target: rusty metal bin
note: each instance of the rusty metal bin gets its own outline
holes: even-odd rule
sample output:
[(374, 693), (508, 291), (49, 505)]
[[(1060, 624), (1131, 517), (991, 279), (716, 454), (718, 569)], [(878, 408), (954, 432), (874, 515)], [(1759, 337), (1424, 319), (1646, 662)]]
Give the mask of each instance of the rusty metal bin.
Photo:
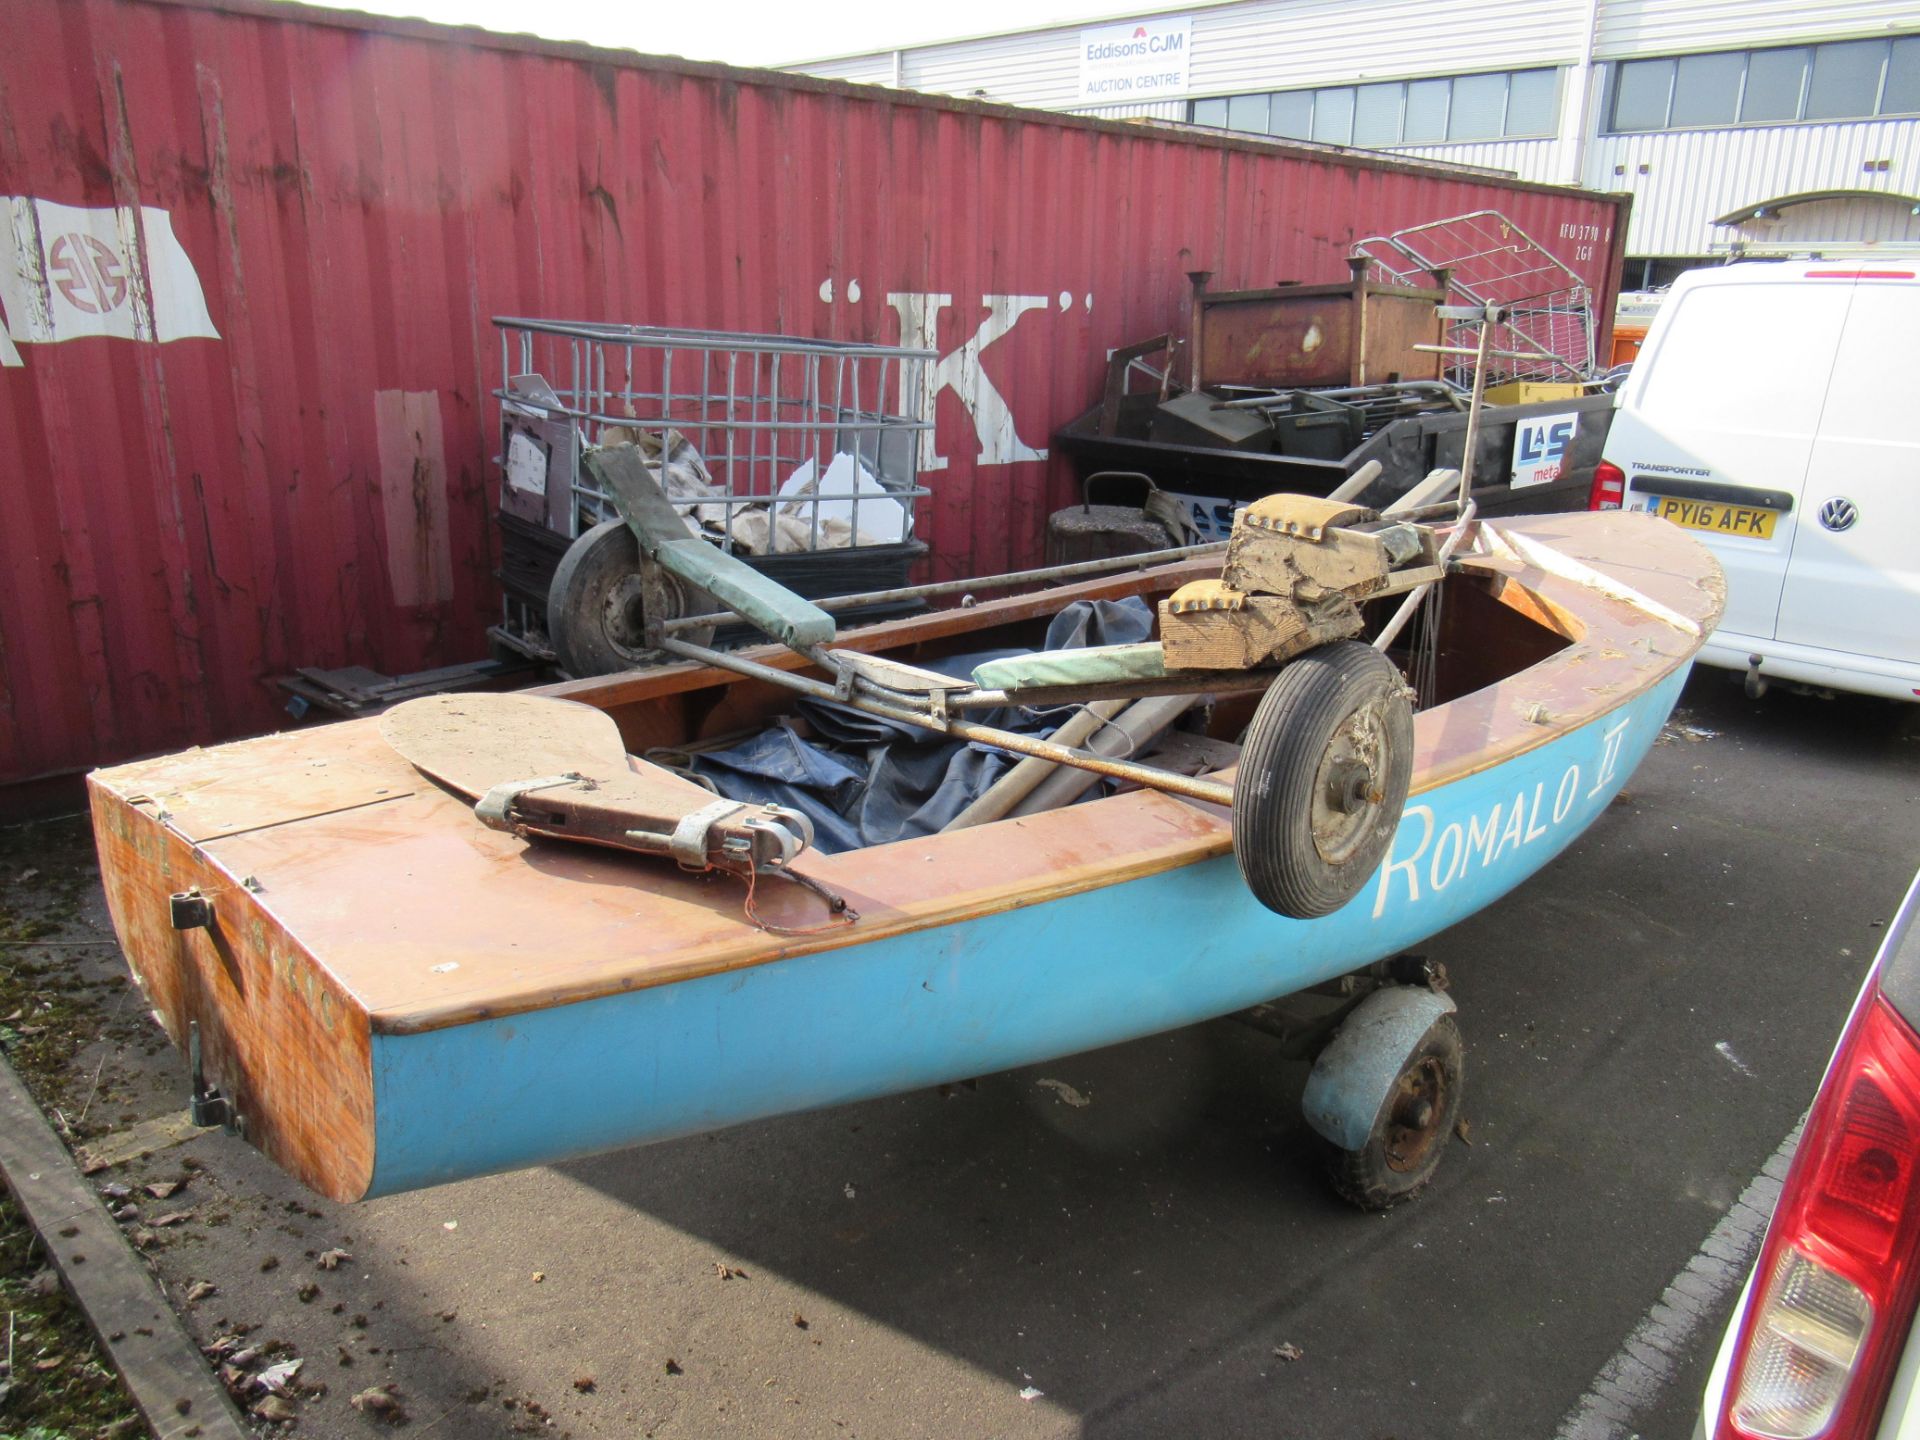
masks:
[(1243, 385), (1275, 389), (1359, 386), (1391, 381), (1438, 379), (1443, 357), (1414, 347), (1440, 344), (1444, 327), (1437, 308), (1446, 297), (1446, 288), (1424, 289), (1367, 280), (1368, 259), (1349, 260), (1352, 278), (1344, 283), (1312, 285), (1288, 284), (1266, 289), (1207, 293), (1208, 272), (1192, 272), (1193, 294), (1190, 388)]

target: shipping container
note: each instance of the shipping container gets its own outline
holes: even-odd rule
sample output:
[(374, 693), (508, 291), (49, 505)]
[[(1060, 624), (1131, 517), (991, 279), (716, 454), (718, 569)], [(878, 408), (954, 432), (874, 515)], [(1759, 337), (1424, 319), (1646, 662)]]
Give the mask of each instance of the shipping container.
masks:
[(500, 313), (928, 345), (941, 357), (909, 405), (934, 413), (921, 455), (923, 530), (936, 578), (1002, 570), (1039, 560), (1047, 511), (1069, 498), (1069, 469), (1048, 456), (1050, 431), (1092, 402), (1109, 348), (1183, 324), (1188, 270), (1212, 270), (1218, 287), (1339, 280), (1353, 239), (1465, 211), (1495, 208), (1566, 253), (1610, 314), (1627, 201), (1412, 162), (1067, 116), (314, 9), (224, 0), (11, 0), (0, 72), (0, 248), (0, 444), (12, 459), (0, 506), (0, 809), (19, 805), (36, 782), (109, 760), (271, 728), (285, 720), (273, 679), (297, 666), (364, 665), (391, 674), (480, 656), (499, 607), (493, 535)]

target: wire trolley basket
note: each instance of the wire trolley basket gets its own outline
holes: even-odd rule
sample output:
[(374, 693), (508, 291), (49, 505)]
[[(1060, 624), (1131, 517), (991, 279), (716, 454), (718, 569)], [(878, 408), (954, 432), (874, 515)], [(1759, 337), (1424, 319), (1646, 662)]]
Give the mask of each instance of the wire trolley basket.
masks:
[(522, 653), (551, 659), (545, 614), (555, 573), (570, 546), (619, 514), (580, 461), (588, 447), (631, 442), (694, 533), (813, 598), (905, 583), (908, 568), (926, 549), (916, 536), (921, 434), (932, 429), (931, 416), (918, 414), (924, 367), (938, 358), (935, 351), (866, 343), (608, 323), (496, 317), (501, 345), (501, 481), (499, 515), (506, 610), (494, 638)]

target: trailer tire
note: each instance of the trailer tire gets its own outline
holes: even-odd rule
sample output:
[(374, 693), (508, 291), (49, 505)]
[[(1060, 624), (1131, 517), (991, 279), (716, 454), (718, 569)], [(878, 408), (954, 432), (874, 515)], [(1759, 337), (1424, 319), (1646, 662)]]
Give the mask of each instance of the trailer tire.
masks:
[(1346, 904), (1372, 875), (1392, 842), (1410, 786), (1413, 747), (1411, 696), (1396, 666), (1368, 644), (1343, 640), (1309, 651), (1286, 666), (1261, 700), (1245, 737), (1232, 803), (1233, 847), (1246, 885), (1265, 907), (1292, 918), (1309, 919), (1329, 914)]
[[(611, 519), (580, 534), (562, 556), (549, 587), (546, 620), (549, 642), (562, 667), (575, 677), (614, 673), (667, 660), (669, 653), (647, 646), (647, 621), (688, 613), (686, 589), (676, 578), (642, 560), (638, 540), (624, 520)], [(711, 629), (688, 633), (683, 637), (701, 645), (711, 641)]]
[(1455, 1020), (1450, 1015), (1437, 1018), (1410, 1056), (1364, 1147), (1354, 1151), (1329, 1146), (1328, 1177), (1333, 1190), (1343, 1199), (1363, 1210), (1383, 1211), (1413, 1196), (1431, 1180), (1459, 1118), (1463, 1093), (1464, 1049)]

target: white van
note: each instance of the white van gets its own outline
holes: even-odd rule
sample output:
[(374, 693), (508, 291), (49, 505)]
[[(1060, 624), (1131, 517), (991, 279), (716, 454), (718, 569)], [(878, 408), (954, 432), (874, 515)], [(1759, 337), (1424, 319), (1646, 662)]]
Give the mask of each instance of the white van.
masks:
[(1660, 310), (1620, 396), (1589, 499), (1592, 508), (1643, 508), (1702, 534), (1725, 568), (1729, 597), (1722, 622), (1700, 655), (1704, 662), (1747, 672), (1750, 694), (1777, 680), (1915, 701), (1920, 691), (1920, 265), (1815, 263), (1742, 263), (1683, 274)]

